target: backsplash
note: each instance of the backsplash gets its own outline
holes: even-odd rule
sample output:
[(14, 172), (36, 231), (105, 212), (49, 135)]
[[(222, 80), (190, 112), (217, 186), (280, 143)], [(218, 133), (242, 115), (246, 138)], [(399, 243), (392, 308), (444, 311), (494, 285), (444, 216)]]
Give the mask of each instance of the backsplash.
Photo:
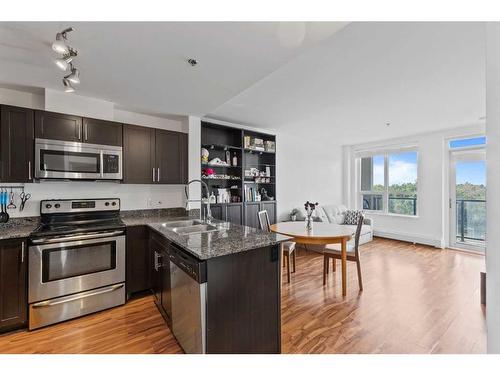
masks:
[[(17, 209), (8, 211), (11, 218), (20, 217), (40, 216), (40, 200), (47, 199), (67, 199), (100, 198), (120, 198), (122, 211), (130, 210), (153, 209), (179, 207), (184, 207), (185, 203), (184, 185), (159, 185), (123, 184), (111, 182), (81, 181), (59, 181), (55, 182), (51, 181), (45, 182), (24, 184), (26, 194), (30, 193), (31, 197), (26, 203), (24, 210), (20, 213), (19, 209), (20, 203), (19, 190), (14, 190), (15, 194), (15, 202)], [(17, 184), (5, 184), (8, 186)]]

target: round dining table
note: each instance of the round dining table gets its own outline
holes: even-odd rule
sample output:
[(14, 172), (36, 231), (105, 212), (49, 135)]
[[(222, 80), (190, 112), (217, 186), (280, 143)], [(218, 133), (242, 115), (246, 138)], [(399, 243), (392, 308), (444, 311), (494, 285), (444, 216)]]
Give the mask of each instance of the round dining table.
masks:
[(346, 271), (347, 259), (347, 242), (353, 237), (355, 230), (342, 225), (320, 222), (314, 222), (312, 230), (308, 231), (304, 222), (284, 222), (273, 224), (270, 227), (271, 231), (277, 233), (287, 236), (293, 237), (293, 242), (306, 245), (324, 245), (337, 243), (341, 244), (341, 258), (342, 280), (342, 295), (345, 296), (347, 287), (346, 285), (347, 279)]

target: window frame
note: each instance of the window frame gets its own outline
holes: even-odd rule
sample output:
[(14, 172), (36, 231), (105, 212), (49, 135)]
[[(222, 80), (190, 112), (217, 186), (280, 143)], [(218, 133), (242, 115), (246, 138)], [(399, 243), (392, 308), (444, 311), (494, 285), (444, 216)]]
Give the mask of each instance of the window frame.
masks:
[[(404, 217), (407, 218), (418, 218), (420, 209), (419, 190), (419, 186), (418, 182), (420, 178), (420, 158), (418, 146), (411, 146), (392, 147), (385, 149), (377, 149), (359, 152), (356, 155), (358, 169), (357, 174), (356, 191), (358, 208), (363, 209), (363, 195), (369, 194), (372, 195), (382, 195), (383, 202), (382, 206), (382, 210), (370, 210), (364, 209), (368, 214), (373, 214)], [(417, 198), (416, 203), (416, 214), (407, 214), (393, 213), (389, 212), (389, 196), (390, 192), (389, 183), (389, 155), (396, 154), (406, 153), (407, 152), (416, 152), (417, 176), (417, 180), (415, 196)], [(366, 190), (362, 190), (361, 185), (362, 180), (361, 175), (362, 171), (361, 164), (361, 158), (383, 156), (384, 160), (384, 191)], [(373, 172), (373, 158), (372, 160), (372, 174)]]

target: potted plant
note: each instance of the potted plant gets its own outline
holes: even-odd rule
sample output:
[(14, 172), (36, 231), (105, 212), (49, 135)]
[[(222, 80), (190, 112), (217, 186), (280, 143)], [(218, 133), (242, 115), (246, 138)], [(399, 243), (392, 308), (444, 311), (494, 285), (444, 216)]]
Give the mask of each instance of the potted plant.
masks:
[(296, 208), (295, 208), (291, 211), (290, 216), (291, 221), (296, 221), (297, 219), (297, 215), (299, 212), (300, 211)]

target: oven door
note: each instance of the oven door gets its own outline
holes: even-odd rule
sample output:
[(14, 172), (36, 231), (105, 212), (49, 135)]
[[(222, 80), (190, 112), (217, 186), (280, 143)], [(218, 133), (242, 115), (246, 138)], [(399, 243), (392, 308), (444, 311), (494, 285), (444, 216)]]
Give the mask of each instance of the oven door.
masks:
[(51, 243), (52, 239), (48, 239), (46, 243), (32, 245), (29, 249), (29, 291), (28, 295), (29, 303), (36, 302), (114, 284), (125, 282), (125, 235), (115, 235), (121, 232), (112, 232), (106, 237), (105, 233), (94, 234), (99, 238), (92, 238), (93, 235), (85, 234), (66, 238), (58, 242)]
[(120, 147), (95, 145), (76, 142), (70, 142), (42, 139), (35, 139), (35, 177), (43, 179), (57, 178), (58, 179), (122, 179), (122, 148)]

